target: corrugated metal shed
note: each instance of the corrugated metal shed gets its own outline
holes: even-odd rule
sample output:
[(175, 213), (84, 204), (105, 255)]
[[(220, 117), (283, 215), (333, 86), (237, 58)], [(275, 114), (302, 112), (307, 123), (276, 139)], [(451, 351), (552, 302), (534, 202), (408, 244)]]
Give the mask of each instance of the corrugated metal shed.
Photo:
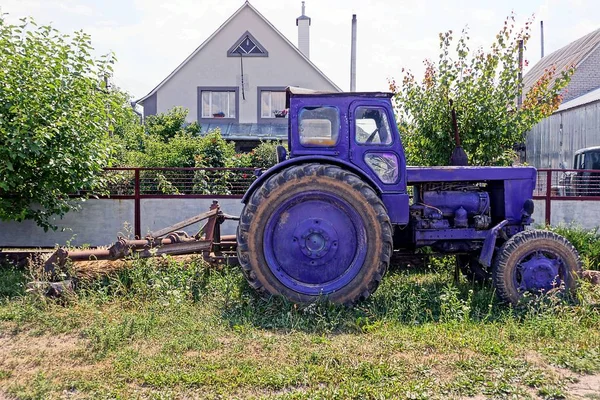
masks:
[(542, 121), (527, 134), (526, 144), (527, 152), (527, 162), (537, 168), (573, 168), (573, 156), (576, 151), (583, 148), (600, 145), (600, 89), (599, 89), (563, 104), (552, 116)]
[(573, 108), (588, 104), (600, 100), (600, 87), (599, 89), (594, 90), (567, 102), (564, 103), (558, 108), (558, 112), (567, 110)]

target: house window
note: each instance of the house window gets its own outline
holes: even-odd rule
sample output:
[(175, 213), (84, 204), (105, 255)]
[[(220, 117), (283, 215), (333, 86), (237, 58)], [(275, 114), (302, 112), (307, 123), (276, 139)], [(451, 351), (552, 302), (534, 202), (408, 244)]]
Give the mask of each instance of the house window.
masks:
[(202, 112), (202, 118), (236, 118), (236, 91), (219, 91), (201, 90), (202, 106), (201, 105)]
[(258, 40), (251, 35), (247, 30), (234, 44), (228, 51), (227, 54), (228, 57), (253, 56), (254, 57), (267, 57), (268, 53), (266, 49), (258, 42)]
[(286, 95), (285, 91), (279, 91), (261, 90), (261, 118), (268, 118), (287, 117), (287, 113), (285, 111)]

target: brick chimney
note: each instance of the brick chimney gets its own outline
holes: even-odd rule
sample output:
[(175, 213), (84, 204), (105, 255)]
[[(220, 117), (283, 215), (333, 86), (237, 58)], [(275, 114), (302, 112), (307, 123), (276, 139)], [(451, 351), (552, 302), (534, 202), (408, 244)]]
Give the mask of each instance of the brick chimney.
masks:
[(298, 27), (298, 47), (301, 52), (309, 59), (310, 39), (310, 32), (311, 18), (305, 15), (305, 1), (302, 1), (302, 15), (296, 19), (296, 24)]

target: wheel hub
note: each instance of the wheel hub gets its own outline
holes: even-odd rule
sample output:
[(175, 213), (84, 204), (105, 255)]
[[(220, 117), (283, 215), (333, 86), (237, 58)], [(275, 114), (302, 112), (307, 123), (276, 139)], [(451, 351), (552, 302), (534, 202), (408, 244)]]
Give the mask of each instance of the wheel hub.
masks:
[(319, 191), (307, 191), (291, 198), (281, 204), (274, 210), (265, 226), (263, 248), (267, 264), (275, 276), (281, 283), (289, 288), (304, 294), (317, 295), (331, 293), (341, 289), (352, 280), (363, 266), (367, 251), (365, 229), (361, 216), (343, 199), (333, 194)]
[(302, 253), (307, 257), (311, 259), (310, 265), (314, 266), (321, 265), (331, 259), (337, 250), (338, 238), (337, 232), (333, 226), (328, 222), (319, 218), (310, 218), (302, 221), (294, 231), (293, 242), (297, 243)]
[(562, 262), (558, 259), (551, 259), (539, 253), (538, 253), (529, 260), (520, 264), (521, 282), (519, 289), (522, 291), (540, 290), (547, 291), (561, 284), (561, 281), (559, 275), (559, 268)]

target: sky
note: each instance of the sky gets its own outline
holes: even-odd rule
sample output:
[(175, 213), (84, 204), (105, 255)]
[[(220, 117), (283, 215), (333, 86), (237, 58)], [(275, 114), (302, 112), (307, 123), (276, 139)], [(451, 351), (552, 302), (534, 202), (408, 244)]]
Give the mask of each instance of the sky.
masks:
[[(410, 70), (418, 77), (423, 73), (423, 60), (436, 58), (439, 53), (438, 33), (449, 30), (459, 32), (467, 26), (471, 40), (471, 47), (489, 47), (508, 14), (514, 12), (520, 25), (534, 16), (532, 35), (524, 55), (531, 68), (540, 58), (540, 21), (544, 21), (545, 54), (547, 54), (600, 27), (600, 0), (354, 0), (306, 0), (306, 14), (312, 19), (310, 49), (311, 61), (343, 90), (349, 90), (351, 19), (357, 13), (357, 91), (387, 91), (389, 79), (402, 77), (402, 68)], [(232, 14), (243, 4), (245, 0), (0, 0), (0, 10), (10, 22), (17, 22), (20, 17), (32, 16), (38, 24), (51, 24), (63, 33), (82, 30), (92, 35), (92, 43), (98, 56), (113, 51), (118, 61), (115, 70), (114, 83), (137, 99), (144, 96), (170, 73)], [(297, 29), (294, 21), (301, 13), (301, 0), (250, 0), (251, 4), (293, 43), (297, 43)]]

